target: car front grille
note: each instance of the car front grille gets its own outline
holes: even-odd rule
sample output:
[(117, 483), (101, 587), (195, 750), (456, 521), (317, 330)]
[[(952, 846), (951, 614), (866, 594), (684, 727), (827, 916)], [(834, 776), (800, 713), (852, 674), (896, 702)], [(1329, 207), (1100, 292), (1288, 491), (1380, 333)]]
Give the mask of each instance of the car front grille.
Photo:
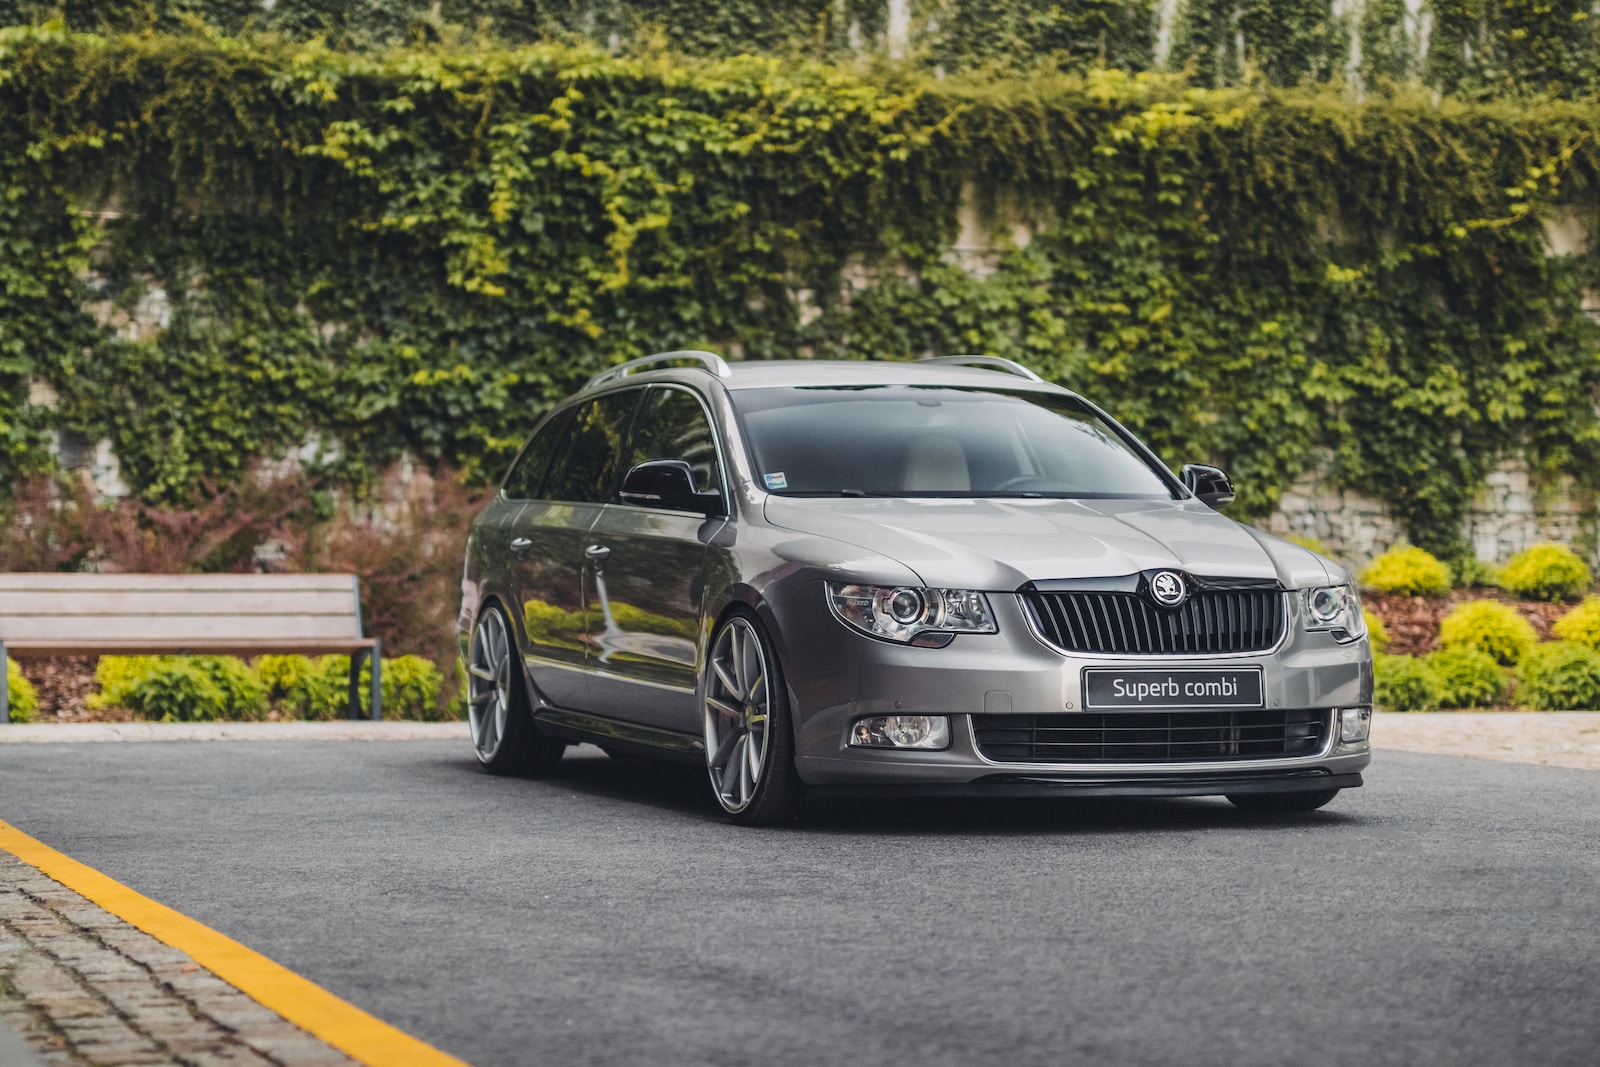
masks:
[(980, 754), (997, 762), (1104, 763), (1169, 763), (1253, 760), (1315, 755), (1322, 751), (1328, 735), (1330, 712), (1321, 709), (1236, 711), (1016, 714), (976, 714), (971, 717)]
[(1019, 595), (1043, 639), (1065, 652), (1125, 655), (1166, 655), (1252, 653), (1270, 649), (1280, 641), (1286, 619), (1284, 594), (1275, 588), (1198, 591), (1177, 609), (1159, 609), (1137, 594), (1121, 592), (1046, 592), (1028, 589)]

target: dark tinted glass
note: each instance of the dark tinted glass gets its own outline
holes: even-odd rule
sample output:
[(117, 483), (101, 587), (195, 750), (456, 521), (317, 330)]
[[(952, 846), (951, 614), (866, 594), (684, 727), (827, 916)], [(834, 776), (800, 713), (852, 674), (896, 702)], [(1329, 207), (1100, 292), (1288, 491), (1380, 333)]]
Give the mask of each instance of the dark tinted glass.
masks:
[(631, 418), (644, 390), (634, 389), (607, 395), (578, 407), (573, 416), (571, 432), (567, 434), (551, 465), (542, 494), (543, 499), (559, 501), (601, 503), (607, 500), (616, 483), (618, 462)]
[(758, 477), (771, 492), (796, 494), (898, 496), (1023, 496), (1176, 498), (1170, 483), (1106, 421), (1077, 398), (1048, 393), (928, 386), (872, 386), (739, 390), (733, 394), (750, 446)]
[(622, 468), (624, 473), (636, 465), (653, 460), (676, 459), (687, 461), (693, 470), (697, 492), (721, 490), (720, 470), (711, 428), (700, 402), (687, 390), (657, 386), (651, 389), (636, 421), (627, 461)]
[(546, 471), (568, 425), (572, 414), (568, 411), (559, 414), (540, 428), (526, 445), (504, 480), (503, 488), (507, 497), (513, 499), (536, 499), (540, 497), (540, 490)]

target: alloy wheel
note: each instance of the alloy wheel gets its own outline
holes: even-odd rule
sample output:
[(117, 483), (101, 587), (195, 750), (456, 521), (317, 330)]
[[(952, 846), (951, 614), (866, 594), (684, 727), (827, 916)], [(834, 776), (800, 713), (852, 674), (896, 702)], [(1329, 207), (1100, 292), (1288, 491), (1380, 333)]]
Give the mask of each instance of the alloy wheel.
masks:
[(705, 690), (705, 744), (708, 770), (714, 790), (724, 810), (738, 814), (751, 804), (766, 768), (772, 701), (769, 683), (770, 673), (761, 638), (748, 620), (735, 616), (720, 630), (712, 648)]
[(512, 657), (509, 638), (503, 617), (498, 610), (491, 609), (483, 613), (474, 631), (469, 666), (469, 721), (477, 755), (480, 761), (488, 762), (494, 757), (504, 737), (511, 705)]

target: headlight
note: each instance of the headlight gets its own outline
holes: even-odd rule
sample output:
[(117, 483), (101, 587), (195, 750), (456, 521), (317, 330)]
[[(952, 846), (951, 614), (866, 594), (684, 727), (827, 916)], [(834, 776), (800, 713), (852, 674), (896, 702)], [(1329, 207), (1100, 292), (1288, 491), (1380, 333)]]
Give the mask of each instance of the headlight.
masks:
[(982, 593), (971, 590), (872, 586), (829, 582), (827, 586), (828, 599), (835, 614), (847, 624), (872, 636), (896, 642), (935, 646), (946, 644), (958, 633), (997, 633), (987, 600)]
[(1339, 642), (1355, 641), (1365, 634), (1366, 628), (1358, 597), (1349, 585), (1309, 589), (1305, 591), (1305, 628), (1310, 631), (1330, 631)]

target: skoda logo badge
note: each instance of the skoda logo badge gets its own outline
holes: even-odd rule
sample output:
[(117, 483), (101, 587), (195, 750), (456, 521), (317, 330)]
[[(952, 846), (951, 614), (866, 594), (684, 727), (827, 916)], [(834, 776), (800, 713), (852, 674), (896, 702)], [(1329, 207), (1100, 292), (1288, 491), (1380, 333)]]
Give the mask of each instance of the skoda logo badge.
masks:
[(1170, 571), (1161, 571), (1153, 576), (1150, 583), (1151, 594), (1157, 605), (1174, 609), (1183, 603), (1187, 595), (1186, 584), (1180, 574)]

